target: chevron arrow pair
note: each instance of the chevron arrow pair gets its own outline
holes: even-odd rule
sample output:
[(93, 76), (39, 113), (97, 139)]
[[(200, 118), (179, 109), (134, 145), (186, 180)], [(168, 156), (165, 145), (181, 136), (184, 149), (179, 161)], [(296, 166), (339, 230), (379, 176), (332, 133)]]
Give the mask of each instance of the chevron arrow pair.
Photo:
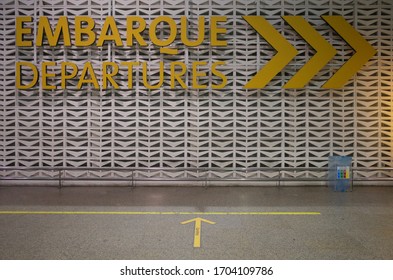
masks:
[[(242, 16), (271, 46), (277, 50), (276, 55), (243, 87), (247, 89), (259, 89), (263, 88), (294, 58), (298, 52), (267, 20), (260, 16)], [(317, 52), (284, 86), (284, 88), (303, 88), (336, 54), (336, 49), (331, 45), (301, 16), (283, 16), (283, 19)], [(376, 50), (341, 16), (321, 16), (353, 49), (355, 53), (322, 87), (326, 89), (333, 88), (342, 88), (345, 84), (376, 52)]]

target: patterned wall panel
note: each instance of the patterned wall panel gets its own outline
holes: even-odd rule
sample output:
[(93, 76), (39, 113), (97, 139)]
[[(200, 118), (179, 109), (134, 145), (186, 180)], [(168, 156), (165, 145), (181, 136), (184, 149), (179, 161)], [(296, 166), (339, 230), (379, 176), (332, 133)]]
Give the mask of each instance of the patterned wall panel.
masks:
[[(255, 167), (327, 167), (329, 155), (353, 155), (355, 167), (393, 167), (392, 123), (393, 119), (393, 1), (387, 0), (126, 0), (0, 0), (0, 24), (1, 84), (0, 155), (1, 165), (7, 167), (177, 167), (216, 168)], [(15, 47), (15, 17), (24, 15), (33, 17), (34, 21), (27, 26), (35, 30), (39, 16), (47, 16), (53, 25), (62, 14), (72, 18), (82, 15), (94, 18), (97, 30), (101, 29), (106, 17), (114, 16), (122, 34), (126, 31), (125, 22), (128, 15), (142, 16), (148, 24), (159, 15), (167, 15), (180, 22), (180, 16), (187, 16), (189, 38), (197, 38), (198, 16), (205, 16), (208, 27), (211, 15), (226, 16), (227, 47), (211, 47), (209, 43), (209, 27), (205, 32), (206, 40), (198, 47), (188, 48), (179, 43), (180, 34), (172, 47), (178, 48), (178, 55), (163, 55), (156, 46), (117, 47), (113, 42), (100, 47), (65, 47), (61, 44), (55, 47)], [(95, 89), (91, 84), (77, 90), (77, 80), (67, 81), (67, 89), (43, 90), (40, 83), (28, 90), (17, 90), (15, 86), (15, 62), (28, 60), (39, 67), (44, 60), (58, 63), (50, 69), (58, 76), (48, 80), (52, 84), (60, 85), (60, 62), (65, 61), (73, 62), (81, 69), (88, 60), (96, 70), (106, 61), (119, 63), (131, 60), (148, 63), (148, 82), (155, 85), (160, 79), (160, 60), (167, 66), (172, 61), (182, 61), (191, 69), (193, 61), (223, 61), (227, 63), (219, 69), (229, 78), (225, 89), (212, 89), (211, 84), (221, 82), (209, 76), (201, 79), (199, 83), (209, 85), (206, 89), (184, 89), (178, 84), (172, 90), (167, 77), (160, 89), (149, 90), (144, 86), (141, 67), (134, 70), (133, 89), (128, 89), (127, 69), (122, 68), (117, 80), (121, 89)], [(247, 81), (274, 56), (275, 50), (243, 19), (243, 15), (259, 15), (264, 17), (298, 50), (298, 54), (265, 88), (258, 90), (247, 90), (243, 88)], [(352, 48), (322, 19), (322, 15), (342, 15), (378, 52), (342, 89), (324, 89), (320, 87), (354, 54)], [(285, 15), (301, 15), (338, 51), (335, 56), (303, 89), (283, 89), (284, 85), (316, 52), (281, 18)], [(26, 83), (31, 80), (33, 73), (25, 70), (23, 77)], [(191, 70), (185, 74), (186, 84), (192, 83)], [(157, 36), (167, 36), (168, 31), (163, 27)], [(170, 70), (166, 66), (163, 74), (169, 78)], [(149, 42), (148, 32), (144, 31), (143, 38)], [(97, 79), (102, 79), (101, 71), (97, 71)]]

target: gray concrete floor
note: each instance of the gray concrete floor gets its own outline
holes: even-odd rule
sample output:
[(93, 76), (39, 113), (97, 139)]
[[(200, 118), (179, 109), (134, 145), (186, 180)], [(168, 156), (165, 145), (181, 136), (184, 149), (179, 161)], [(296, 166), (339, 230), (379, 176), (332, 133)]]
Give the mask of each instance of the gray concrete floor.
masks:
[[(318, 211), (320, 215), (301, 216), (295, 215), (120, 215), (74, 215), (0, 214), (0, 259), (393, 259), (393, 188), (383, 187), (360, 187), (349, 193), (337, 193), (323, 187), (258, 188), (254, 187), (212, 187), (207, 189), (196, 187), (138, 187), (134, 189), (114, 187), (69, 187), (61, 189), (46, 187), (1, 187), (0, 192), (0, 211), (139, 211), (213, 212)], [(202, 224), (201, 248), (193, 248), (194, 224), (183, 225), (179, 223), (199, 216), (217, 223), (213, 225)]]

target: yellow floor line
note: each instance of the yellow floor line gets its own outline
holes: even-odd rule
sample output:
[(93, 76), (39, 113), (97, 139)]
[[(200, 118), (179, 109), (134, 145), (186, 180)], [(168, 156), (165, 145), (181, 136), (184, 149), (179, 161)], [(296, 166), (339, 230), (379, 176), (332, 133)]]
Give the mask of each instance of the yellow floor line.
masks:
[(122, 211), (0, 211), (0, 215), (320, 215), (320, 212), (158, 212), (154, 212)]

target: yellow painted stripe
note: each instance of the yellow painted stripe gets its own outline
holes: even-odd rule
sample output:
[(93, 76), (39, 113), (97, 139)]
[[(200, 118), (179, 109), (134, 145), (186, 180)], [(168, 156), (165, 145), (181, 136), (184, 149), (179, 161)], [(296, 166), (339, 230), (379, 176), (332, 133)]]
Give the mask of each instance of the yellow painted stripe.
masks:
[(124, 211), (0, 211), (0, 215), (320, 215), (320, 212), (158, 212), (150, 211), (152, 212)]

